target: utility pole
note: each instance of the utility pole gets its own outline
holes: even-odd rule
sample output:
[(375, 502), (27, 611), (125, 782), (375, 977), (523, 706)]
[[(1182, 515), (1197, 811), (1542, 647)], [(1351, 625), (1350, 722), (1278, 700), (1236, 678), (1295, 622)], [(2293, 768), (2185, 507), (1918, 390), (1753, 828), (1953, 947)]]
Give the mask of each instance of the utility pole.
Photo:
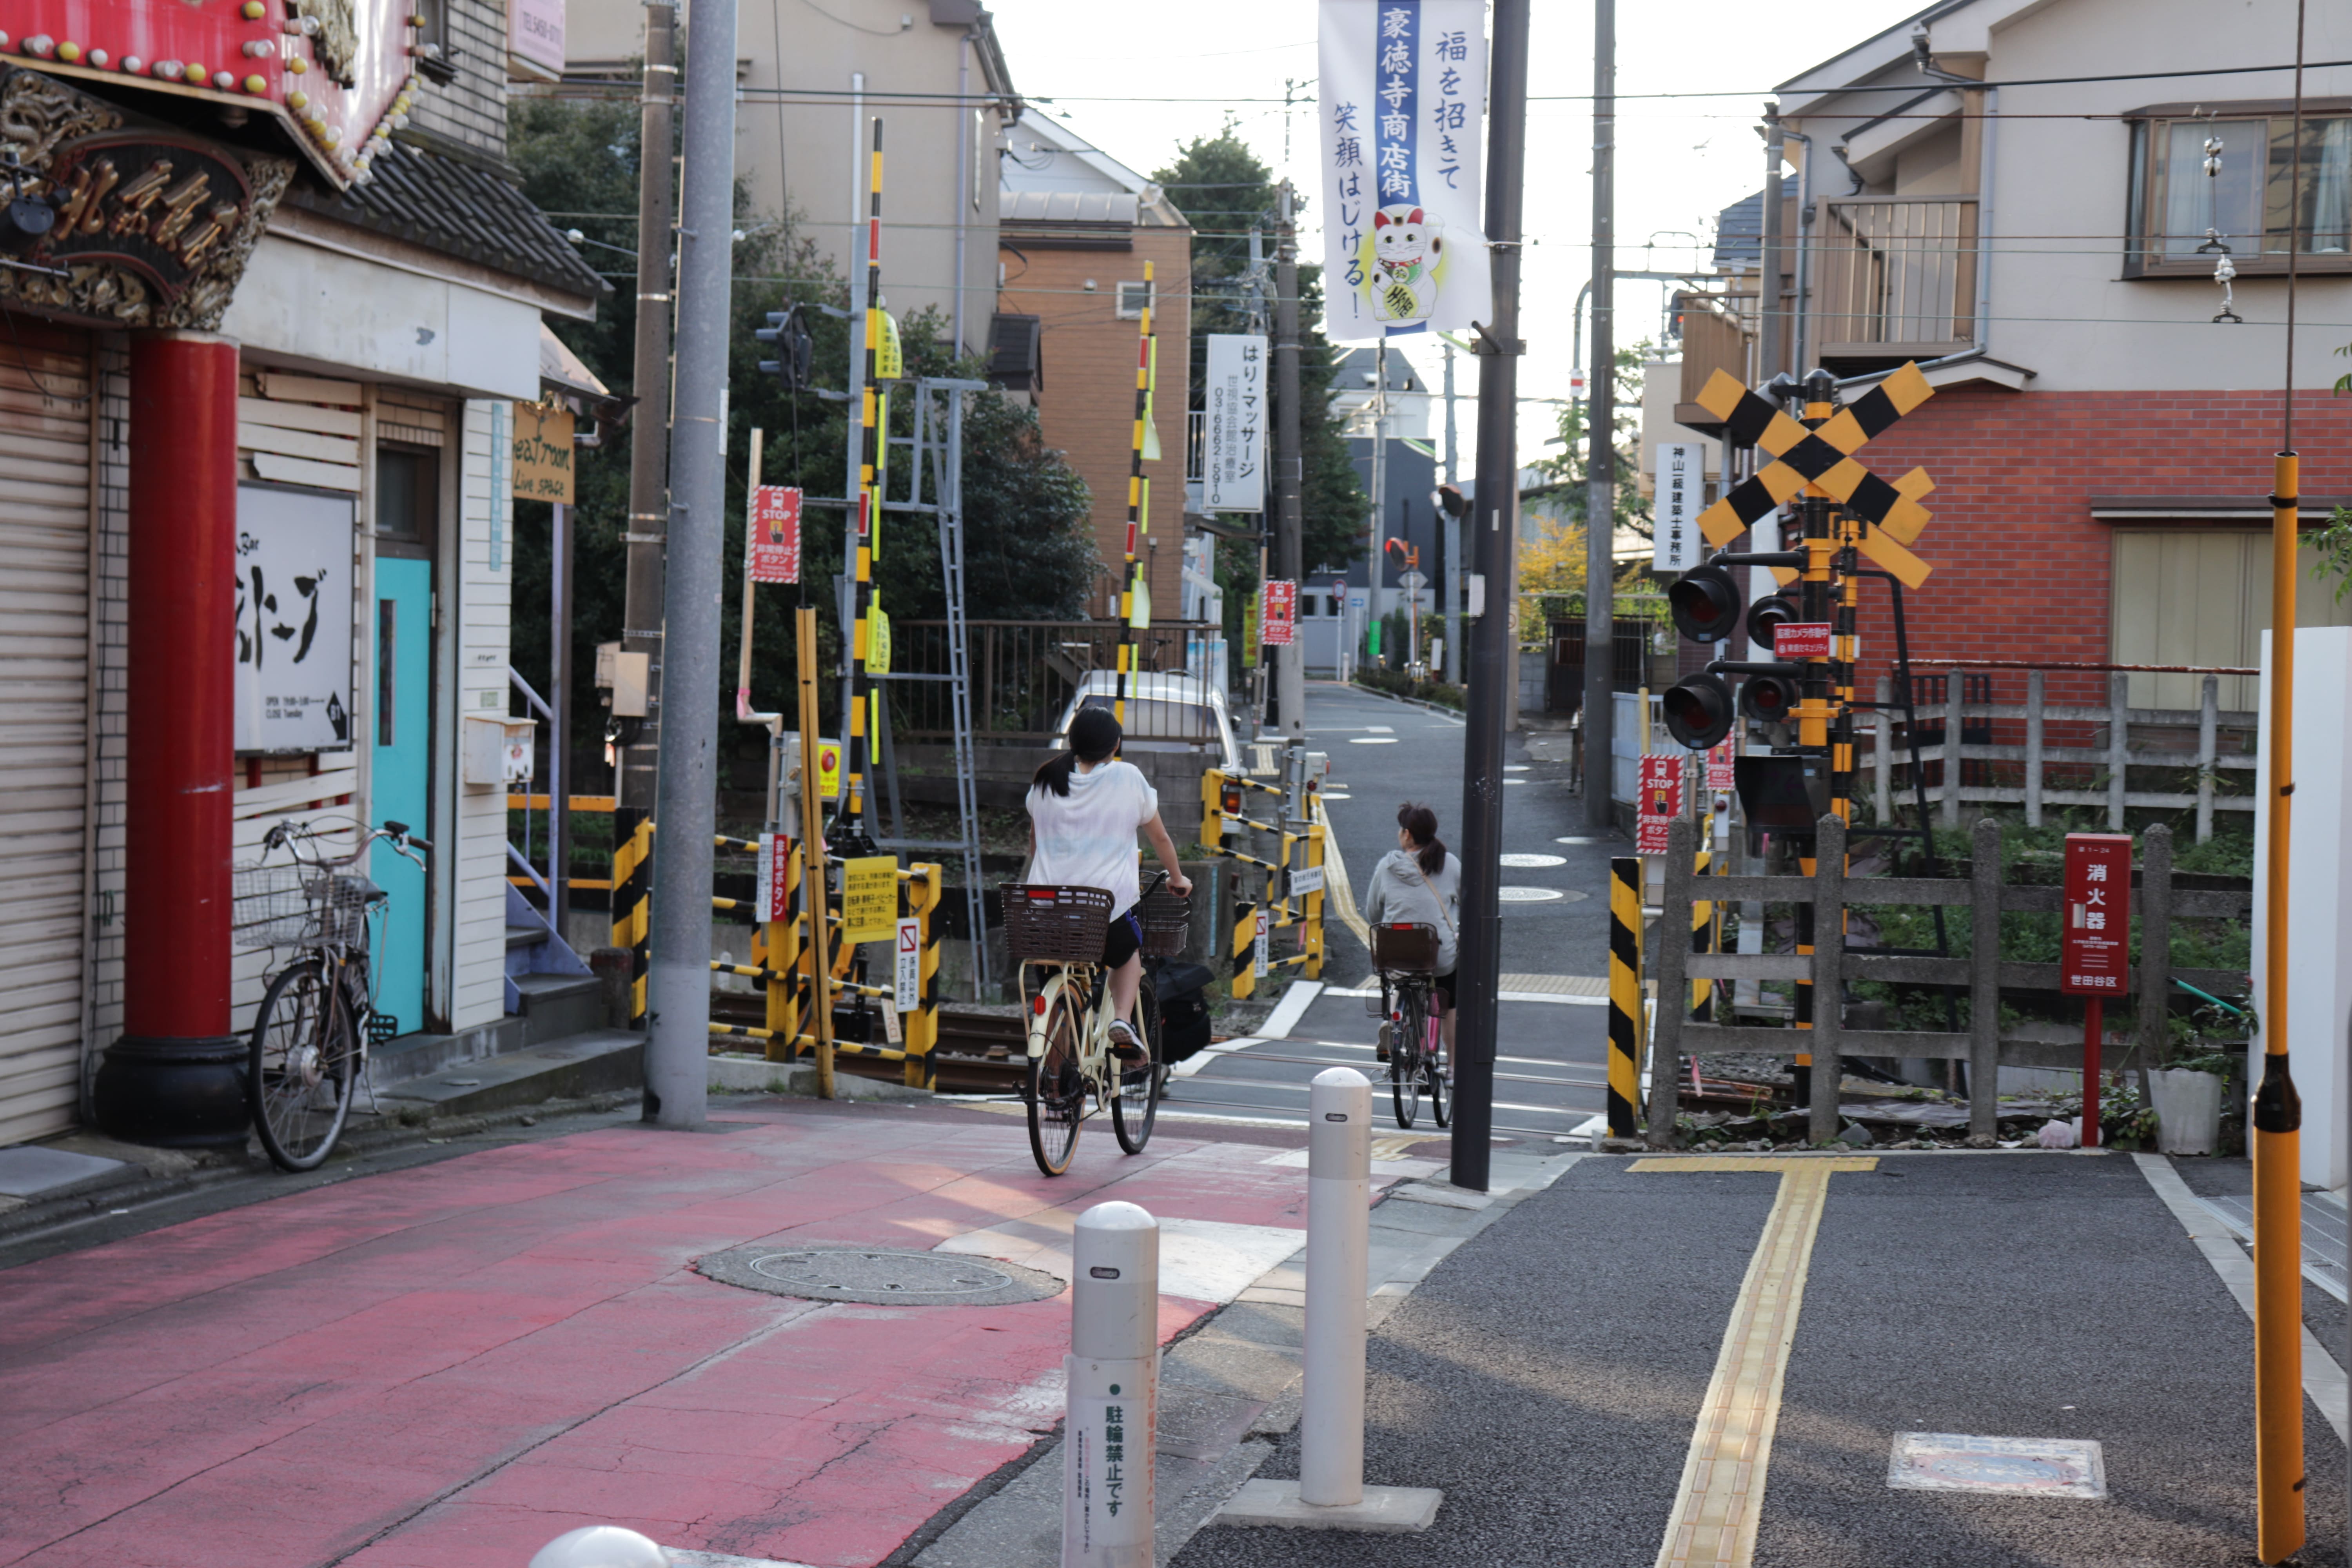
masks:
[[(1274, 343), (1276, 401), (1275, 478), (1277, 494), (1276, 563), (1279, 578), (1296, 583), (1303, 576), (1303, 473), (1297, 252), (1294, 189), (1286, 178), (1279, 187)], [(1292, 643), (1275, 647), (1276, 712), (1284, 738), (1289, 742), (1305, 743), (1302, 648), (1294, 636)]]
[[(1759, 358), (1751, 384), (1759, 387), (1781, 372), (1787, 337), (1780, 292), (1781, 264), (1784, 236), (1782, 178), (1785, 142), (1777, 100), (1765, 102), (1765, 172), (1759, 282)], [(1728, 492), (1727, 474), (1724, 489)]]
[(632, 423), (629, 519), (624, 536), (626, 548), (623, 649), (647, 655), (647, 714), (632, 741), (619, 748), (616, 785), (619, 806), (649, 813), (655, 809), (663, 646), (662, 629), (671, 377), (673, 217), (673, 120), (676, 81), (675, 7), (662, 0), (645, 5), (646, 32), (641, 116), (640, 172), (633, 386), (638, 402)]
[[(1530, 0), (1496, 0), (1489, 89), (1489, 133), (1486, 229), (1490, 244), (1494, 319), (1481, 343), (1475, 495), (1471, 518), (1477, 564), (1490, 584), (1507, 585), (1515, 550), (1518, 331)], [(1479, 1192), (1488, 1188), (1497, 1014), (1500, 931), (1498, 889), (1492, 876), (1465, 877), (1462, 892), (1457, 962), (1458, 1019), (1451, 1181)], [(1502, 847), (1504, 731), (1517, 648), (1507, 605), (1490, 602), (1472, 635), (1460, 858), (1465, 867), (1495, 867)]]
[[(1439, 508), (1443, 542), (1444, 568), (1440, 587), (1444, 596), (1444, 621), (1445, 649), (1444, 678), (1450, 684), (1460, 685), (1462, 669), (1461, 632), (1462, 543), (1459, 516), (1442, 504)], [(1454, 350), (1450, 341), (1443, 345), (1444, 414), (1444, 483), (1449, 487), (1458, 487), (1458, 459)]]
[(671, 460), (674, 481), (665, 599), (667, 701), (658, 742), (661, 853), (655, 858), (645, 1096), (650, 1118), (665, 1128), (696, 1130), (706, 1121), (709, 1013), (710, 883), (715, 821), (727, 399), (731, 291), (737, 0), (698, 0), (683, 131), (687, 154), (679, 229), (681, 296)]
[(1613, 279), (1614, 0), (1595, 0), (1591, 349), (1589, 385), (1588, 540), (1583, 710), (1584, 819), (1588, 831), (1600, 836), (1612, 829), (1614, 405)]

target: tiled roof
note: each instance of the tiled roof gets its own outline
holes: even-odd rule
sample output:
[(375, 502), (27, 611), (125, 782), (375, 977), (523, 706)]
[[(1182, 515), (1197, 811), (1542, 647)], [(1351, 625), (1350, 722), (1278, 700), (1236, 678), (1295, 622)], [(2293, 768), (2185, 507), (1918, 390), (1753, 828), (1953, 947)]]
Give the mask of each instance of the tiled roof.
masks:
[(1717, 218), (1717, 241), (1712, 262), (1717, 271), (1752, 270), (1761, 267), (1764, 194), (1760, 191), (1721, 210)]
[(398, 137), (373, 159), (373, 178), (340, 195), (299, 180), (285, 199), (320, 215), (396, 237), (592, 300), (612, 289), (510, 180), (481, 163), (437, 153)]

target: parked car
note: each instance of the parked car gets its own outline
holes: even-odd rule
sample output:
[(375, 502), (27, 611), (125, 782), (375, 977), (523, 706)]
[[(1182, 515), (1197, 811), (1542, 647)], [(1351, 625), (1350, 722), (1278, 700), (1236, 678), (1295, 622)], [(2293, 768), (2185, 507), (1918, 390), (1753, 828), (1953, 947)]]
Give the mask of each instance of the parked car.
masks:
[[(1231, 773), (1244, 769), (1224, 694), (1199, 677), (1178, 673), (1140, 672), (1128, 676), (1123, 751), (1131, 759), (1139, 752), (1202, 751), (1214, 765)], [(1063, 750), (1072, 720), (1082, 707), (1113, 708), (1117, 702), (1119, 677), (1117, 671), (1096, 670), (1087, 673), (1056, 724), (1054, 749)]]

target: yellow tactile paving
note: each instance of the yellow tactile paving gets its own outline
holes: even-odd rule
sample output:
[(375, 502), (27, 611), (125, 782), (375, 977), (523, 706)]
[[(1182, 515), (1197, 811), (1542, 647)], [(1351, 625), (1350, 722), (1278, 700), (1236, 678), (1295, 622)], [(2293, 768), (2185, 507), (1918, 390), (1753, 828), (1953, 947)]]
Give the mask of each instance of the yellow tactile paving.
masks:
[(1659, 1568), (1748, 1568), (1751, 1563), (1787, 1362), (1799, 1314), (1810, 1258), (1832, 1173), (1874, 1171), (1874, 1157), (1781, 1158), (1694, 1157), (1639, 1159), (1630, 1168), (1636, 1172), (1681, 1173), (1763, 1172), (1781, 1177), (1779, 1193), (1740, 1289), (1701, 1411), (1657, 1563)]

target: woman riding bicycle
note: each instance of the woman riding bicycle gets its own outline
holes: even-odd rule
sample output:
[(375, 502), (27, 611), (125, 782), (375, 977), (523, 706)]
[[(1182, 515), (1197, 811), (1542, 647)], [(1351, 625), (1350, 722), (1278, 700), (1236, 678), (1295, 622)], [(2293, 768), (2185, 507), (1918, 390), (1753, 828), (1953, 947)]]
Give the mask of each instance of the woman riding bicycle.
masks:
[[(1456, 942), (1454, 910), (1458, 901), (1462, 865), (1437, 837), (1438, 819), (1428, 805), (1408, 802), (1398, 809), (1398, 848), (1387, 854), (1372, 871), (1362, 915), (1370, 923), (1413, 922), (1433, 925), (1438, 932), (1437, 974), (1431, 987), (1448, 1055), (1454, 1044)], [(1389, 1060), (1389, 1047), (1383, 1043), (1377, 1051), (1378, 1060)]]
[(1024, 883), (1087, 887), (1108, 890), (1114, 902), (1101, 962), (1109, 970), (1115, 1017), (1110, 1026), (1112, 1056), (1123, 1064), (1140, 1064), (1146, 1058), (1131, 1022), (1141, 980), (1140, 930), (1133, 909), (1140, 897), (1136, 835), (1140, 829), (1168, 870), (1168, 886), (1181, 898), (1192, 886), (1181, 871), (1174, 845), (1161, 821), (1156, 791), (1139, 769), (1115, 758), (1122, 741), (1122, 729), (1108, 708), (1084, 707), (1075, 716), (1067, 731), (1067, 750), (1037, 768), (1025, 803), (1031, 818), (1031, 858)]

